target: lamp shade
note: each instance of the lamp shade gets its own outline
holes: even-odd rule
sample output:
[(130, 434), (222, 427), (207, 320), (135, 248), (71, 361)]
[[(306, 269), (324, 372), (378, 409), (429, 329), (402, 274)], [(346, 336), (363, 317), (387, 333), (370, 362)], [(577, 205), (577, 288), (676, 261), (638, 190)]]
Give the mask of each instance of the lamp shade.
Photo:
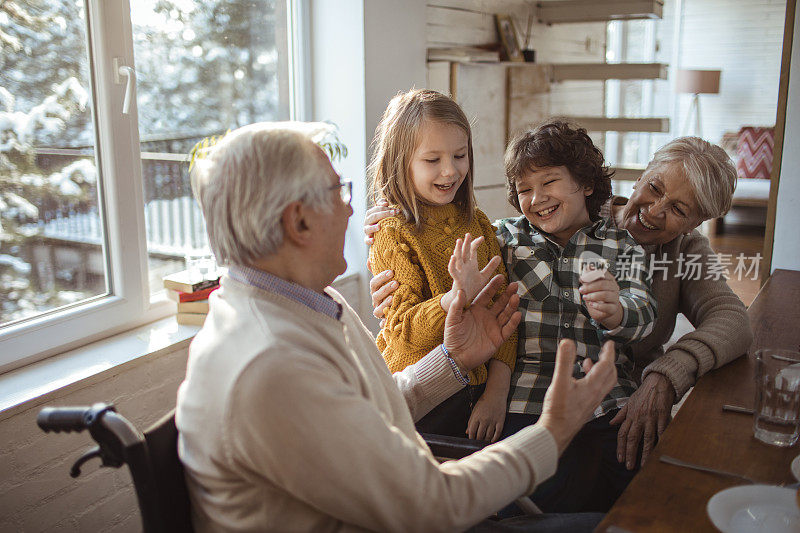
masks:
[(702, 94), (715, 94), (719, 93), (721, 70), (688, 70), (680, 69), (677, 73), (677, 80), (676, 89), (679, 93)]

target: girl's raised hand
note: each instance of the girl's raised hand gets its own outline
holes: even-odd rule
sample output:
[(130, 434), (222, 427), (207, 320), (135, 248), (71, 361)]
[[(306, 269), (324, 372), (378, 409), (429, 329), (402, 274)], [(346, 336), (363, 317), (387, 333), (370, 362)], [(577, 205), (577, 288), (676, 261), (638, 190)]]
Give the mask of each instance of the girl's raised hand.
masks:
[(486, 284), (499, 265), (501, 258), (497, 256), (493, 257), (482, 270), (478, 270), (477, 251), (484, 240), (483, 235), (473, 240), (471, 234), (467, 233), (463, 239), (457, 240), (448, 265), (448, 270), (453, 280), (453, 284), (451, 290), (443, 296), (441, 304), (444, 309), (448, 309), (450, 303), (458, 290), (464, 290), (467, 302), (471, 302)]
[(389, 207), (389, 203), (385, 200), (379, 200), (376, 205), (369, 209), (366, 213), (364, 225), (365, 241), (366, 245), (372, 245), (374, 242), (373, 236), (380, 228), (379, 222), (384, 219), (390, 216), (393, 216), (399, 213), (398, 209)]

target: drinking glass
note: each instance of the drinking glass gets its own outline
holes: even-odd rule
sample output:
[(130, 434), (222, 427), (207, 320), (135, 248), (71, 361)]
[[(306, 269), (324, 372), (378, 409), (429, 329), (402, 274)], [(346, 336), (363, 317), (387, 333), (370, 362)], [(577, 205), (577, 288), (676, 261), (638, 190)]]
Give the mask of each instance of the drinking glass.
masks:
[(186, 268), (192, 280), (203, 280), (210, 279), (216, 276), (217, 267), (214, 255), (209, 249), (198, 249), (188, 251), (185, 255)]
[(784, 447), (792, 446), (796, 443), (800, 434), (800, 352), (789, 350), (764, 348), (756, 352), (756, 371), (755, 375), (756, 387), (754, 411), (754, 434), (757, 439), (768, 444)]

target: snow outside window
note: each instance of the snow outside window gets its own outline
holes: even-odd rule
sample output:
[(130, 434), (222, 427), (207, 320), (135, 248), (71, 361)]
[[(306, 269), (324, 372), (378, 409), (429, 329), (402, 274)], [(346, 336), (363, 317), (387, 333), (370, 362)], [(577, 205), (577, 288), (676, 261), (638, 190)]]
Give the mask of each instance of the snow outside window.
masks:
[[(187, 154), (196, 141), (251, 122), (289, 118), (288, 0), (12, 0), (0, 3), (0, 201), (0, 373), (59, 352), (170, 314), (174, 309), (164, 301), (149, 296), (160, 289), (163, 274), (182, 268), (185, 253), (207, 246), (202, 219), (189, 190)], [(136, 75), (129, 113), (122, 112), (127, 80), (115, 71), (115, 65), (132, 67)]]
[(287, 119), (289, 115), (288, 63), (285, 1), (276, 0), (201, 0), (187, 1), (139, 0), (131, 4), (134, 53), (137, 70), (138, 114), (150, 291), (155, 298), (162, 289), (163, 275), (184, 268), (184, 255), (209, 247), (200, 210), (192, 196), (186, 156), (197, 141), (255, 122)]

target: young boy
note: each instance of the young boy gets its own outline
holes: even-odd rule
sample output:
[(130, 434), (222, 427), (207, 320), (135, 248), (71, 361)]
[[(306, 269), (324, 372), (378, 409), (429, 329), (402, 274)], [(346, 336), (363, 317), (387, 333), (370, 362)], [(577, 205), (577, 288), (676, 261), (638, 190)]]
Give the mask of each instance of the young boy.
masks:
[[(505, 155), (508, 200), (523, 216), (503, 219), (495, 223), (510, 281), (518, 281), (522, 319), (519, 329), (518, 358), (512, 375), (504, 437), (536, 421), (541, 413), (545, 393), (552, 380), (557, 346), (560, 339), (573, 339), (577, 346), (576, 377), (584, 375), (580, 364), (585, 357), (596, 361), (602, 344), (610, 339), (624, 344), (644, 337), (651, 331), (655, 316), (655, 305), (643, 263), (644, 251), (627, 232), (613, 227), (599, 216), (600, 208), (611, 196), (610, 172), (603, 165), (603, 156), (583, 129), (577, 129), (564, 122), (552, 122), (521, 133), (510, 142)], [(558, 473), (538, 489), (533, 498), (547, 512), (607, 510), (632, 477), (616, 460), (616, 428), (608, 423), (637, 387), (631, 375), (633, 365), (621, 351), (617, 357), (618, 382), (561, 459)], [(585, 267), (606, 265), (606, 272)], [(586, 472), (598, 468), (594, 476)]]

